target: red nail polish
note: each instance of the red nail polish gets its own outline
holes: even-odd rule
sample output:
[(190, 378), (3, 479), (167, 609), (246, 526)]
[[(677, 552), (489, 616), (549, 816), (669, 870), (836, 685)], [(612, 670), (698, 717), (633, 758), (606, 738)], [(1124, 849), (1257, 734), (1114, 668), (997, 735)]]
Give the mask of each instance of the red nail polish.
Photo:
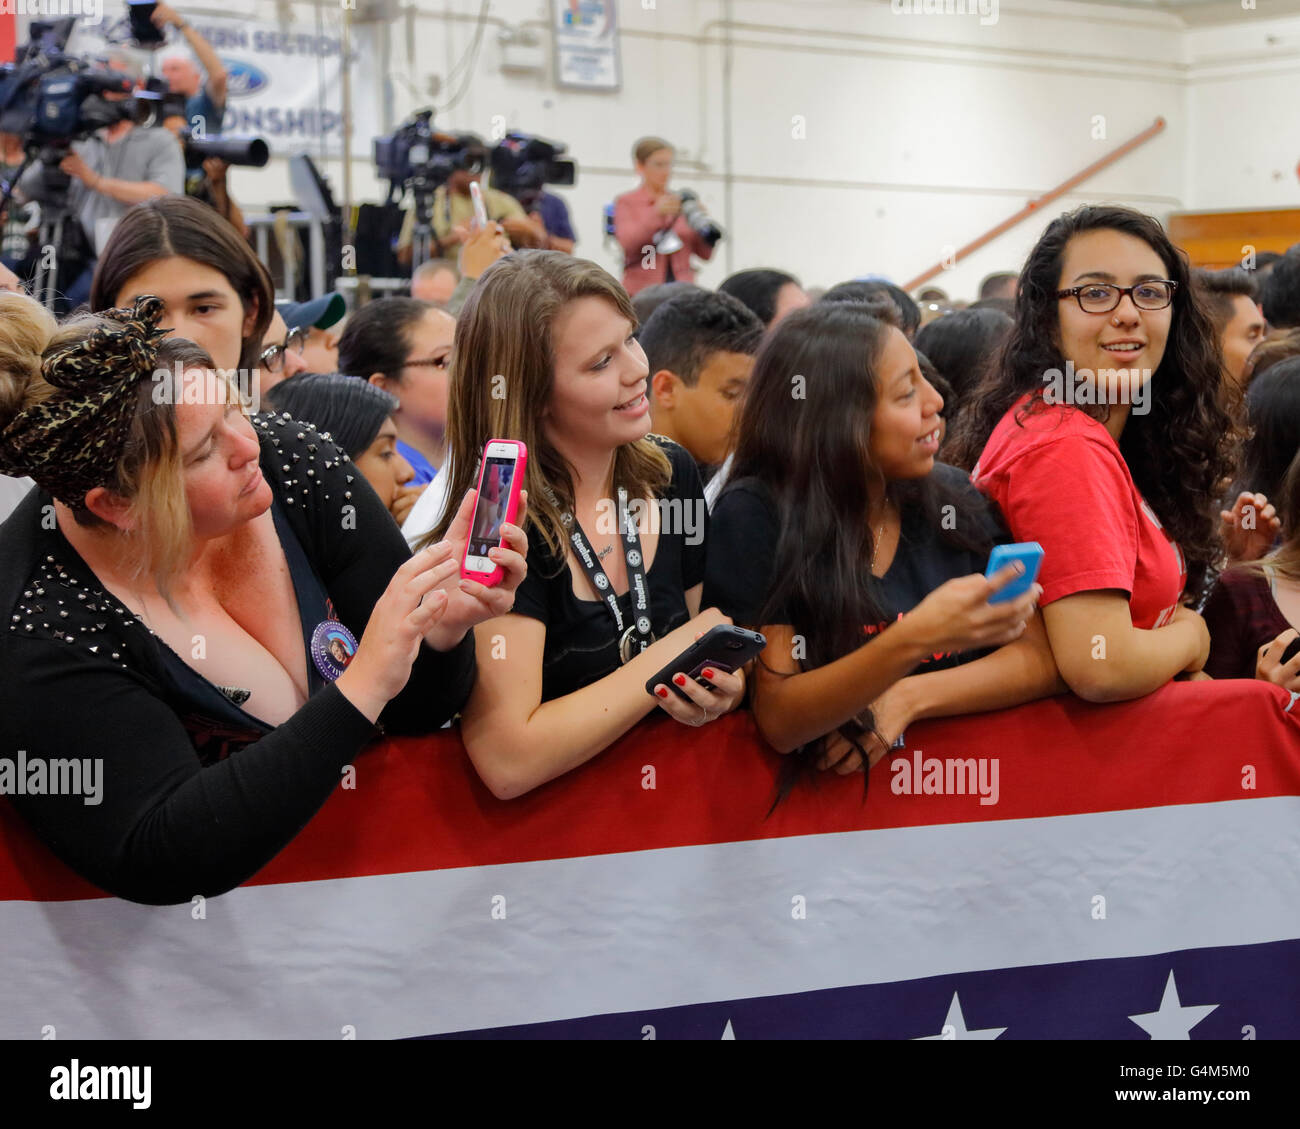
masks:
[(659, 697), (663, 698), (667, 698), (669, 692), (666, 688), (662, 687), (657, 687), (655, 692)]
[(703, 677), (710, 680), (714, 679), (714, 671), (710, 668), (706, 668), (701, 672)]
[(684, 687), (686, 683), (686, 678), (684, 674), (678, 673), (673, 678), (674, 683), (680, 687)]

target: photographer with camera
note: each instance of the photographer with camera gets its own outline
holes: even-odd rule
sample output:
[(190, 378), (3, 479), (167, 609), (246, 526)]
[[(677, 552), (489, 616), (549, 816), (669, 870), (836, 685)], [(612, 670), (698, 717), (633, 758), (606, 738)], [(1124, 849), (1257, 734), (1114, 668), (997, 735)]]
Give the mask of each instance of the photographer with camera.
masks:
[[(189, 168), (187, 163), (184, 188), (185, 194), (193, 197), (212, 208), (247, 238), (250, 234), (241, 209), (230, 192), (228, 185), (229, 163), (219, 157), (205, 156), (197, 168)], [(162, 126), (175, 135), (184, 155), (187, 145), (186, 120), (178, 114), (171, 114), (163, 119)]]
[(171, 91), (185, 96), (185, 123), (198, 134), (221, 134), (226, 105), (227, 75), (224, 65), (210, 44), (168, 4), (158, 2), (151, 16), (152, 23), (161, 31), (170, 25), (179, 31), (200, 62), (207, 76), (205, 81), (192, 60), (180, 52), (170, 54), (161, 59), (161, 73)]
[(637, 141), (633, 151), (637, 171), (643, 181), (639, 187), (616, 198), (614, 205), (614, 229), (625, 256), (623, 285), (630, 296), (653, 284), (677, 281), (694, 283), (695, 273), (690, 261), (693, 254), (707, 261), (723, 232), (707, 217), (693, 192), (670, 193), (667, 186), (672, 170), (674, 150), (667, 140), (650, 136)]
[[(457, 157), (455, 167), (445, 182), (433, 191), (430, 218), (434, 239), (430, 257), (440, 258), (452, 253), (469, 238), (474, 213), (470, 184), (480, 182), (488, 153), (481, 141), (471, 140)], [(520, 203), (511, 195), (493, 188), (483, 188), (482, 192), (488, 219), (502, 226), (513, 244), (518, 247), (546, 247), (547, 233), (540, 224), (529, 219)], [(404, 266), (411, 264), (416, 215), (414, 206), (406, 214), (397, 245), (397, 259)]]
[[(72, 141), (69, 153), (58, 163), (57, 170), (72, 178), (67, 190), (66, 210), (84, 236), (75, 267), (60, 278), (65, 310), (71, 310), (88, 300), (99, 248), (104, 245), (120, 217), (133, 205), (157, 196), (184, 191), (184, 160), (174, 138), (164, 129), (139, 127), (125, 111), (122, 119), (103, 127), (84, 141)], [(24, 198), (47, 205), (51, 170), (39, 159), (24, 174), (17, 187)], [(115, 52), (108, 58), (108, 68), (129, 75), (138, 86), (144, 81), (140, 66), (124, 52)], [(127, 103), (131, 95), (106, 91), (99, 96), (107, 103)], [(61, 259), (70, 235), (65, 227), (65, 248), (59, 250)]]

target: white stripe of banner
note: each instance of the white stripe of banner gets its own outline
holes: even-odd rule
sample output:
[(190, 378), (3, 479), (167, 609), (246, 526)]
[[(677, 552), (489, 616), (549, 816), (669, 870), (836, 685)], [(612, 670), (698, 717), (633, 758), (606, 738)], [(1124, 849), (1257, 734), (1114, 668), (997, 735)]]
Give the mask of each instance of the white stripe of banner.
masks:
[[(1300, 796), (1074, 816), (809, 836), (474, 868), (243, 888), (206, 904), (206, 919), (194, 920), (190, 906), (142, 907), (115, 900), (0, 904), (6, 959), (0, 998), (0, 1036), (36, 1038), (51, 1024), (59, 1038), (341, 1037), (349, 1024), (359, 1038), (401, 1037), (917, 978), (951, 973), (1300, 938)], [(1106, 897), (1106, 919), (1093, 918), (1093, 897)], [(806, 898), (806, 920), (792, 915), (794, 896)], [(504, 897), (504, 918), (492, 916), (496, 896)]]

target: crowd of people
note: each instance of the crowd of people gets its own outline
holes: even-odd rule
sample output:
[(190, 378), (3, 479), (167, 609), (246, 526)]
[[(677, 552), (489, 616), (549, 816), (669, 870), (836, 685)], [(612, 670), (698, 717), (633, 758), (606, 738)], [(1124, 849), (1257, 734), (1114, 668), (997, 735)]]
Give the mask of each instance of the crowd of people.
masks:
[[(270, 275), (238, 228), (171, 184), (125, 200), (85, 280), (85, 308), (61, 320), (11, 285), (0, 297), (0, 467), (15, 497), (0, 535), (0, 743), (33, 759), (89, 754), (105, 759), (103, 802), (31, 793), (10, 799), (52, 851), (101, 888), (138, 902), (169, 903), (226, 891), (249, 878), (294, 837), (376, 735), (427, 734), (456, 721), (472, 766), (495, 797), (507, 801), (581, 767), (656, 710), (693, 729), (745, 708), (783, 765), (778, 800), (816, 772), (869, 773), (924, 718), (977, 714), (1067, 692), (1096, 704), (1138, 699), (1175, 680), (1261, 679), (1300, 694), (1300, 248), (1229, 271), (1193, 271), (1155, 218), (1120, 206), (1082, 206), (1049, 222), (1020, 270), (990, 276), (970, 305), (866, 275), (811, 293), (785, 269), (747, 269), (706, 290), (692, 272), (713, 246), (670, 188), (673, 148), (657, 137), (634, 148), (641, 185), (614, 202), (614, 232), (625, 253), (623, 281), (573, 251), (572, 234), (487, 192), (488, 223), (473, 220), (470, 168), (434, 201), (435, 258), (414, 273), (411, 297), (379, 298), (349, 313), (337, 294), (277, 307)], [(521, 509), (488, 554), (502, 575), (491, 587), (462, 576), (482, 453), (497, 438), (527, 445)], [(766, 647), (750, 665), (646, 684), (705, 631), (728, 622), (763, 632)], [(993, 599), (1024, 572), (1018, 563), (987, 573), (994, 546), (1028, 541), (1044, 550), (1036, 581), (1015, 599)], [(219, 102), (222, 88), (184, 77), (194, 97)]]
[[(104, 91), (96, 96), (109, 106), (131, 106), (119, 119), (68, 145), (57, 165), (43, 148), (41, 158), (24, 163), (24, 138), (0, 132), (0, 179), (13, 184), (13, 197), (1, 219), (4, 235), (0, 255), (4, 268), (25, 281), (50, 268), (45, 247), (54, 246), (57, 258), (57, 310), (65, 313), (82, 305), (88, 298), (96, 261), (113, 229), (129, 207), (147, 199), (182, 192), (204, 201), (238, 229), (245, 230), (242, 212), (227, 188), (228, 163), (212, 156), (187, 169), (184, 138), (191, 133), (201, 139), (223, 133), (228, 77), (224, 64), (208, 42), (176, 9), (163, 2), (152, 7), (151, 21), (161, 33), (173, 28), (174, 43), (156, 58), (157, 77), (171, 98), (158, 100), (145, 115), (129, 100), (146, 86), (146, 70), (138, 55), (124, 48), (112, 48), (101, 61), (107, 69), (121, 74), (132, 92)], [(51, 222), (45, 243), (39, 238), (43, 217)]]

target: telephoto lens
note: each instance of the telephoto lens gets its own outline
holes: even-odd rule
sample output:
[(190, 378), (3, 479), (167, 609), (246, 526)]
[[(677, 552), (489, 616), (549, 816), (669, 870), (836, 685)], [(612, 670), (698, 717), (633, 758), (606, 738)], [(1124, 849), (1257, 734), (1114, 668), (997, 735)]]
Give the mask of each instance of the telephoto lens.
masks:
[(703, 210), (695, 192), (687, 188), (679, 192), (682, 214), (690, 226), (712, 247), (723, 237), (723, 231)]

